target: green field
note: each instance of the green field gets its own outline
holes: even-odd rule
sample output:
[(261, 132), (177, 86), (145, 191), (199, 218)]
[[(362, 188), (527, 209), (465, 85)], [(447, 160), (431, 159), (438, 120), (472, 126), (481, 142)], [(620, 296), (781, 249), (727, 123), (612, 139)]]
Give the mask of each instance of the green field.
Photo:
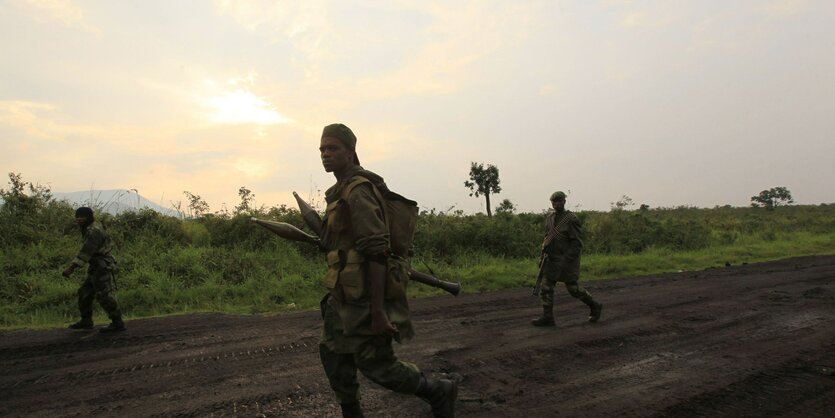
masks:
[[(284, 241), (248, 221), (253, 216), (304, 225), (298, 212), (285, 206), (236, 214), (213, 214), (191, 219), (170, 218), (149, 210), (100, 217), (114, 240), (119, 265), (117, 294), (127, 319), (152, 316), (208, 311), (251, 314), (314, 309), (325, 291), (321, 283), (325, 270), (322, 254), (306, 244)], [(680, 208), (578, 213), (585, 227), (581, 280), (594, 280), (691, 270), (801, 256), (835, 254), (835, 205), (778, 207), (774, 209), (721, 207), (712, 209)], [(15, 194), (4, 190), (0, 216), (0, 278), (0, 329), (64, 326), (78, 317), (75, 293), (84, 276), (82, 269), (69, 279), (60, 275), (81, 246), (80, 234), (73, 222), (73, 209), (65, 203), (52, 200), (44, 190), (19, 191)], [(460, 282), (465, 292), (479, 292), (530, 286), (535, 278), (539, 247), (544, 231), (544, 213), (454, 216), (424, 212), (418, 220), (413, 267), (426, 272), (425, 261), (441, 279)], [(409, 288), (413, 297), (439, 295), (444, 292), (416, 283)], [(107, 321), (97, 306), (97, 322)]]

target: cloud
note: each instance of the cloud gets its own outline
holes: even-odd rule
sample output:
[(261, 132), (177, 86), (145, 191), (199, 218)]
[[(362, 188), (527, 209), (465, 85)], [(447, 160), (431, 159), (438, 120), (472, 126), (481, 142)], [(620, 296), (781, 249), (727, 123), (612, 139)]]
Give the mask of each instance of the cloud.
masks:
[(800, 14), (806, 11), (809, 3), (805, 0), (773, 0), (765, 5), (765, 10), (768, 15), (776, 17), (786, 17)]
[(658, 29), (668, 27), (676, 21), (672, 14), (662, 10), (652, 14), (645, 11), (633, 11), (625, 13), (621, 19), (621, 25), (631, 28), (643, 28)]
[(36, 21), (42, 23), (47, 23), (58, 22), (69, 28), (78, 28), (90, 32), (99, 32), (99, 30), (87, 21), (84, 11), (80, 8), (71, 0), (17, 0), (13, 2), (24, 10), (28, 10), (32, 12), (31, 17)]
[(26, 135), (45, 140), (52, 140), (58, 138), (54, 124), (46, 123), (48, 124), (39, 123), (38, 113), (54, 111), (54, 106), (48, 104), (42, 103), (23, 101), (0, 101), (0, 124), (19, 130), (25, 133)]
[(61, 120), (66, 117), (57, 106), (47, 103), (24, 101), (0, 101), (0, 125), (5, 125), (24, 134), (26, 138), (45, 141), (57, 141), (61, 142), (71, 138), (79, 140), (92, 139), (106, 139), (110, 141), (135, 135), (139, 132), (137, 128), (126, 126), (110, 126), (99, 124), (78, 124), (66, 123)]

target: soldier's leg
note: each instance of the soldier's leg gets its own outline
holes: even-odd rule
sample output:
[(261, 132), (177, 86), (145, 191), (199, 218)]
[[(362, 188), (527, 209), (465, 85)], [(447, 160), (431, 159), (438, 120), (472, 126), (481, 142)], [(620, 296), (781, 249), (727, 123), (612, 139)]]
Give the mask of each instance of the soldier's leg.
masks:
[(334, 324), (337, 319), (333, 310), (327, 303), (327, 295), (320, 305), (324, 322), (323, 330), (319, 348), (320, 354), (320, 359), (332, 390), (340, 403), (344, 417), (363, 417), (362, 411), (360, 406), (359, 385), (357, 381), (357, 370), (353, 354), (339, 353), (335, 351), (336, 344), (335, 337), (337, 331), (334, 330)]
[(425, 378), (415, 364), (398, 360), (393, 350), (391, 337), (378, 336), (371, 338), (359, 347), (355, 355), (355, 360), (360, 371), (370, 380), (392, 391), (407, 394), (414, 394), (430, 404), (435, 417), (454, 417), (454, 406), (457, 395), (457, 383), (444, 379), (434, 380)]
[(100, 305), (111, 320), (111, 324), (106, 327), (101, 329), (102, 332), (116, 332), (126, 330), (115, 294), (115, 286), (112, 273), (106, 269), (95, 269), (92, 275), (92, 281), (94, 285), (96, 293), (96, 297)]
[(580, 300), (587, 305), (590, 309), (589, 322), (597, 322), (600, 318), (602, 311), (602, 304), (594, 300), (591, 294), (579, 285), (577, 281), (565, 282), (566, 288), (571, 296)]
[(388, 389), (399, 393), (412, 394), (418, 389), (421, 372), (415, 364), (398, 360), (393, 350), (392, 339), (388, 337), (379, 336), (370, 338), (364, 343), (359, 346), (354, 356), (358, 369), (369, 379)]
[(92, 314), (92, 306), (95, 295), (95, 289), (92, 282), (91, 276), (88, 274), (85, 280), (78, 290), (77, 292), (78, 298), (78, 304), (81, 317), (81, 320), (69, 326), (69, 328), (76, 329), (90, 329), (93, 327)]
[(540, 299), (543, 311), (542, 316), (533, 320), (532, 323), (535, 326), (551, 326), (555, 325), (553, 314), (554, 296), (554, 290), (556, 282), (553, 278), (555, 275), (546, 273), (546, 276), (543, 281), (540, 291)]
[(342, 408), (344, 416), (362, 417), (362, 411), (360, 406), (359, 385), (357, 381), (357, 367), (355, 363), (353, 354), (338, 353), (330, 349), (325, 343), (321, 343), (319, 348), (320, 354), (320, 359), (331, 387)]

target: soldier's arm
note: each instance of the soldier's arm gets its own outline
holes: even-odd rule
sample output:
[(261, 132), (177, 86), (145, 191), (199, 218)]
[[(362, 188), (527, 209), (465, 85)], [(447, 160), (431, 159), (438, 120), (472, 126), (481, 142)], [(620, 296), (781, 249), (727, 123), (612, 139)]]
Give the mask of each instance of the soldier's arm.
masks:
[(575, 215), (571, 214), (572, 218), (568, 223), (568, 229), (569, 247), (566, 253), (566, 257), (567, 261), (575, 261), (579, 256), (583, 246), (582, 239), (582, 228), (579, 220)]
[(367, 259), (367, 272), (369, 281), (372, 324), (372, 330), (378, 334), (389, 334), (397, 331), (385, 313), (384, 302), (387, 269), (386, 264), (389, 253), (389, 235), (387, 226), (383, 215), (382, 202), (378, 202), (371, 185), (366, 183), (358, 186), (352, 191), (348, 198), (348, 202), (356, 249)]
[(85, 239), (84, 244), (72, 263), (76, 267), (81, 267), (85, 266), (96, 252), (101, 246), (105, 238), (104, 233), (98, 229), (90, 229)]

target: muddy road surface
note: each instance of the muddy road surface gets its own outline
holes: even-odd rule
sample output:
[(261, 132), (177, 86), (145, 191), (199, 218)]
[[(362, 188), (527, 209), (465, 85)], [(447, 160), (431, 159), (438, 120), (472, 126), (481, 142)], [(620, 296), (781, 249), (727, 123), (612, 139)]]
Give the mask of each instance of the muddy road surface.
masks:
[[(810, 257), (697, 271), (584, 283), (605, 306), (601, 323), (587, 323), (587, 308), (559, 288), (556, 311), (557, 327), (542, 329), (528, 324), (541, 310), (527, 289), (414, 300), (412, 306), (418, 337), (407, 346), (395, 346), (400, 358), (417, 363), (429, 376), (455, 379), (460, 385), (457, 413), (460, 417), (632, 416), (751, 416), (835, 416), (835, 257)], [(0, 333), (0, 415), (50, 417), (79, 416), (242, 416), (322, 417), (340, 414), (319, 363), (317, 343), (321, 321), (316, 311), (267, 316), (192, 315), (128, 321), (128, 331), (114, 336), (62, 329)], [(429, 406), (415, 397), (391, 393), (361, 377), (363, 403), (367, 416), (430, 417)]]

